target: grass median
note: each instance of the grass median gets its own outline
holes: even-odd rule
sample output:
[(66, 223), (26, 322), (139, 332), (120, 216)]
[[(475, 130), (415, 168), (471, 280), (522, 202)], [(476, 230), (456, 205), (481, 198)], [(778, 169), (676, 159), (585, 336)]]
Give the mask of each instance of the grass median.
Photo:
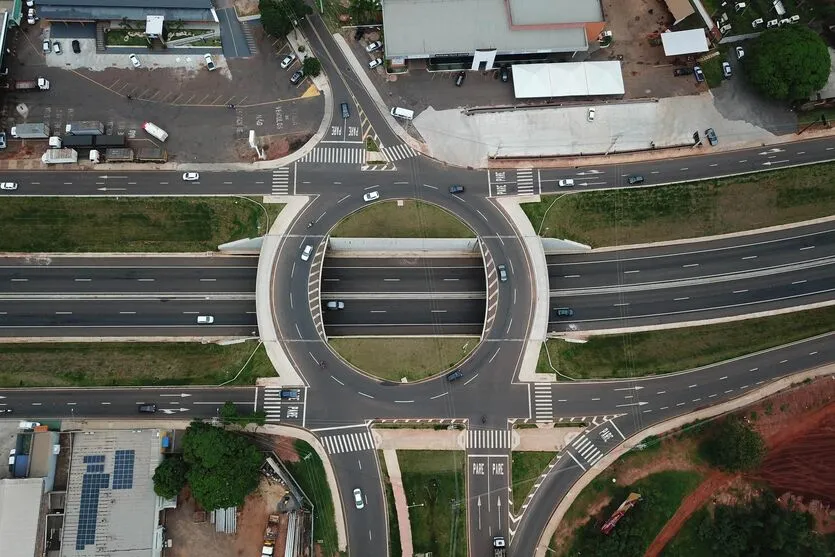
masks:
[(0, 251), (11, 252), (188, 252), (214, 250), (222, 243), (263, 234), (265, 230), (265, 208), (272, 223), (283, 205), (260, 205), (256, 200), (248, 198), (81, 198), (7, 197), (0, 206)]
[(570, 343), (560, 340), (549, 340), (541, 349), (536, 371), (542, 373), (554, 373), (555, 368), (561, 375), (577, 379), (600, 378), (630, 378), (690, 369), (719, 362), (835, 330), (835, 306), (775, 316), (713, 325), (637, 333), (591, 337), (585, 344)]
[(540, 477), (556, 454), (552, 452), (527, 452), (517, 451), (512, 453), (512, 499), (514, 512), (518, 514), (521, 512), (522, 506), (533, 485)]
[(467, 555), (467, 532), (465, 488), (465, 453), (456, 451), (397, 451), (403, 484), (409, 510), (410, 523), (415, 554), (428, 552), (446, 557), (463, 557)]
[(726, 179), (648, 188), (611, 190), (544, 197), (541, 202), (521, 206), (540, 235), (544, 237), (567, 238), (597, 247), (672, 240), (735, 232), (835, 215), (835, 164), (821, 164), (772, 172), (753, 174)]
[(475, 238), (474, 232), (454, 215), (435, 205), (413, 200), (407, 200), (389, 201), (372, 204), (344, 218), (331, 233), (333, 237), (384, 238)]
[(237, 377), (233, 384), (241, 385), (254, 384), (257, 377), (277, 375), (263, 347), (250, 342), (223, 346), (213, 344), (183, 343), (30, 343), (0, 345), (0, 388), (29, 387), (71, 387), (163, 385), (215, 385)]
[(343, 358), (354, 366), (373, 376), (381, 379), (399, 382), (404, 377), (409, 381), (415, 381), (429, 377), (452, 367), (469, 355), (479, 342), (479, 337), (451, 337), (407, 338), (386, 337), (382, 338), (329, 338), (330, 346)]

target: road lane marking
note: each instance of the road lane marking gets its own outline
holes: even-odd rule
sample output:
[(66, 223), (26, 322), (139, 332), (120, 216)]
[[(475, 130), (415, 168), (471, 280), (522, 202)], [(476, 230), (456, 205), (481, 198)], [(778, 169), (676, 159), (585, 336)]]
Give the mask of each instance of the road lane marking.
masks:
[(213, 278), (199, 278), (200, 282), (216, 282), (217, 279)]
[(58, 315), (72, 315), (72, 312), (62, 311), (56, 311), (55, 314)]
[(434, 400), (438, 398), (440, 398), (447, 395), (448, 393), (449, 392), (445, 392), (438, 395), (431, 397), (430, 396), (430, 400)]
[(75, 278), (74, 281), (77, 282), (91, 282), (92, 280), (92, 278)]
[(362, 396), (372, 399), (376, 398), (372, 396), (365, 393), (361, 392), (358, 391), (358, 395), (359, 394)]
[(343, 382), (337, 378), (335, 376), (331, 375), (331, 378), (339, 384), (344, 386), (344, 382)]
[(749, 372), (754, 372), (758, 370), (760, 368), (756, 367), (755, 367), (751, 369), (750, 368)]
[(690, 297), (681, 297), (677, 298), (674, 298), (674, 301), (685, 301), (690, 299)]
[(750, 260), (755, 259), (759, 256), (753, 255), (751, 256), (747, 256), (742, 258), (742, 260)]
[(692, 264), (688, 264), (682, 265), (683, 268), (698, 267), (699, 265), (698, 263), (694, 263)]
[(139, 278), (141, 279), (136, 279), (140, 282), (152, 282), (156, 280), (152, 278)]
[(691, 384), (693, 385), (689, 385), (688, 388), (693, 388), (697, 386), (697, 384)]
[[(499, 352), (501, 348), (500, 346), (494, 353), (488, 361), (488, 363), (492, 363), (493, 359), (496, 357)], [(813, 354), (817, 353), (815, 352), (816, 353), (811, 353)]]
[(137, 313), (134, 311), (120, 311), (119, 314), (122, 315), (133, 315)]
[(466, 386), (467, 385), (477, 378), (479, 374), (477, 372), (472, 378), (467, 381), (462, 385)]
[(736, 290), (731, 293), (737, 294), (744, 293), (748, 292), (748, 289), (744, 289), (740, 290)]
[(817, 351), (813, 351), (808, 354), (810, 356), (816, 355), (818, 353)]
[(791, 284), (794, 285), (802, 284), (807, 282), (808, 281), (804, 279), (804, 280), (793, 281)]
[(431, 310), (431, 313), (445, 313), (448, 311), (446, 310)]
[(719, 378), (720, 382), (721, 380), (725, 380), (729, 377), (727, 376), (723, 376)]
[(578, 278), (582, 275), (577, 274), (575, 275), (566, 275), (562, 277), (564, 278)]
[(638, 273), (641, 271), (639, 270), (630, 270), (628, 271), (624, 271), (624, 274), (629, 274)]
[(801, 251), (813, 249), (816, 247), (814, 246), (807, 246), (799, 249)]
[(11, 282), (28, 282), (29, 279), (25, 278), (13, 278), (12, 277)]
[(665, 391), (658, 391), (656, 394), (659, 395), (664, 394), (667, 392)]
[(413, 403), (416, 401), (412, 400), (394, 400), (395, 403)]

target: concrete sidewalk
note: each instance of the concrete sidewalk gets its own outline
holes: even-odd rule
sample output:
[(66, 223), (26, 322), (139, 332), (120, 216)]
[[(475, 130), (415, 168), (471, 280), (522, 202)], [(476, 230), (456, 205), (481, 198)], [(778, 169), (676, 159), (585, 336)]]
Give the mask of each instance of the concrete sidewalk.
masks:
[[(376, 428), (372, 427), (371, 431), (376, 448), (384, 451), (403, 450), (430, 450), (459, 451), (467, 449), (467, 437), (468, 431), (463, 429), (447, 430), (396, 428)], [(544, 427), (519, 429), (513, 429), (512, 442), (512, 450), (533, 452), (542, 451), (560, 451), (578, 435), (584, 431), (586, 427), (552, 427), (552, 424), (543, 424)]]
[(396, 513), (401, 544), (401, 554), (405, 557), (411, 557), (414, 552), (409, 518), (408, 503), (403, 486), (399, 463), (395, 450), (388, 449), (383, 451), (383, 455), (395, 502)]

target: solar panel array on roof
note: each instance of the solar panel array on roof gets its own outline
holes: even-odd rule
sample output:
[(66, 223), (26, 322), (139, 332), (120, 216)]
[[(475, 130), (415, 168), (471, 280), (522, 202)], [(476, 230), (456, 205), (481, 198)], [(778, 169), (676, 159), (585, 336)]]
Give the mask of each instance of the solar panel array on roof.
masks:
[(116, 450), (113, 475), (113, 489), (131, 489), (133, 485), (135, 450)]
[(79, 515), (76, 537), (76, 550), (82, 550), (87, 546), (95, 543), (97, 521), (100, 490), (109, 487), (110, 474), (95, 472), (99, 469), (103, 470), (104, 455), (89, 455), (84, 457), (84, 462), (87, 466), (87, 472), (83, 475), (80, 500)]

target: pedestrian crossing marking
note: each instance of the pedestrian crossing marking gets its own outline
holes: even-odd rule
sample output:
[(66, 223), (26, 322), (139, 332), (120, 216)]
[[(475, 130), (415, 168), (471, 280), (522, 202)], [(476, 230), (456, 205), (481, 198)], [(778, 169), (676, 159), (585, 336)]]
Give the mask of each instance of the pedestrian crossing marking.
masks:
[(502, 449), (509, 450), (511, 447), (511, 440), (512, 430), (470, 429), (468, 432), (468, 449)]
[(401, 160), (417, 156), (419, 154), (409, 146), (404, 144), (387, 147), (381, 149), (389, 161), (394, 161)]
[(338, 164), (363, 164), (365, 161), (365, 149), (361, 148), (339, 147), (316, 147), (298, 161), (300, 162)]
[(594, 466), (603, 456), (603, 454), (586, 435), (581, 435), (569, 445), (573, 448), (577, 455), (588, 462), (590, 466)]
[(534, 384), (534, 405), (535, 421), (540, 422), (549, 422), (553, 421), (553, 405), (551, 384), (548, 383)]
[(534, 195), (533, 169), (517, 169), (516, 173), (517, 177), (517, 195)]
[(257, 42), (256, 41), (253, 34), (253, 29), (249, 23), (245, 21), (241, 26), (248, 48), (250, 52), (250, 56), (258, 54)]
[(365, 430), (357, 433), (345, 433), (321, 437), (328, 454), (338, 454), (362, 451), (375, 449), (373, 438), (369, 431)]
[(290, 171), (289, 167), (282, 167), (277, 169), (273, 170), (271, 191), (273, 195), (289, 195), (289, 175)]
[(266, 387), (264, 391), (263, 410), (266, 415), (266, 423), (278, 423), (282, 421), (282, 413), (284, 412), (286, 419), (299, 419), (299, 411), (303, 404), (302, 400), (286, 399), (282, 399), (280, 393), (283, 387)]

